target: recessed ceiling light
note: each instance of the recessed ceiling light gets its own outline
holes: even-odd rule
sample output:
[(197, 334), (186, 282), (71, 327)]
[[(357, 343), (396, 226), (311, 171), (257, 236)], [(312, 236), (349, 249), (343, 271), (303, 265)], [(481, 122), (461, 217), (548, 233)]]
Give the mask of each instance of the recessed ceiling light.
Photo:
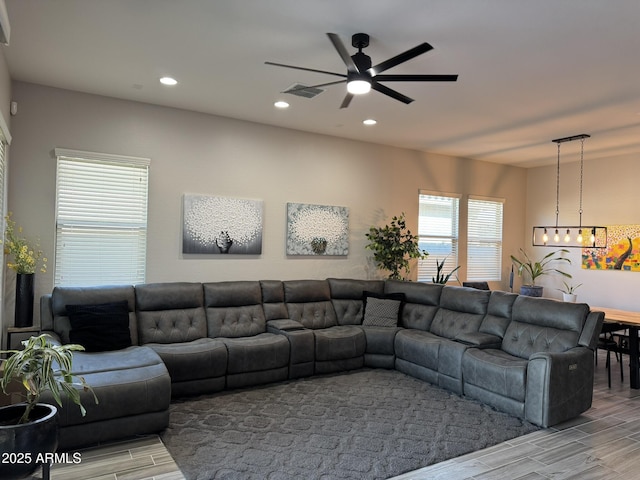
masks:
[(285, 101), (276, 101), (274, 104), (274, 106), (281, 109), (287, 108), (291, 105)]
[(377, 123), (378, 122), (374, 119), (365, 119), (363, 122), (363, 124), (368, 125), (376, 125)]
[(172, 86), (176, 85), (178, 83), (177, 80), (171, 77), (164, 77), (160, 78), (160, 83), (164, 84), (162, 85)]

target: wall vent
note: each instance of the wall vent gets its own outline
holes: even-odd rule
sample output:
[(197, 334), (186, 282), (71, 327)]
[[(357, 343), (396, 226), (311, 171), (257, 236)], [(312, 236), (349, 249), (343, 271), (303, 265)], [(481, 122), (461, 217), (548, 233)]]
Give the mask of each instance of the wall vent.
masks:
[(313, 98), (325, 91), (319, 88), (309, 87), (303, 84), (295, 83), (283, 91), (286, 93), (306, 98)]

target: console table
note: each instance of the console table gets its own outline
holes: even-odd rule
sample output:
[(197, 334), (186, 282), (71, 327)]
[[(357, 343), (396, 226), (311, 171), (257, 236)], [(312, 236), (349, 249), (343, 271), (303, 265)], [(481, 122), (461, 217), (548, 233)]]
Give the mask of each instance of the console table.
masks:
[(604, 307), (591, 306), (591, 311), (602, 311), (605, 315), (604, 321), (607, 323), (615, 323), (623, 325), (629, 329), (629, 343), (630, 365), (630, 388), (635, 389), (640, 389), (640, 377), (639, 346), (638, 333), (640, 326), (640, 312), (632, 311), (628, 311)]

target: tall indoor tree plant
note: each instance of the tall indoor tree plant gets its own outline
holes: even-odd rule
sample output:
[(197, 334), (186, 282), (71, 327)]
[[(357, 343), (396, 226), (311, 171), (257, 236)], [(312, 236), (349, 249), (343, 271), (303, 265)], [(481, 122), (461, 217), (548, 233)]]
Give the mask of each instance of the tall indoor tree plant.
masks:
[(21, 389), (24, 402), (0, 408), (0, 452), (12, 452), (22, 455), (25, 461), (21, 463), (14, 462), (0, 463), (0, 478), (22, 478), (35, 470), (40, 463), (38, 459), (41, 454), (55, 452), (57, 447), (57, 410), (56, 406), (40, 402), (41, 396), (49, 390), (54, 401), (61, 407), (64, 395), (79, 407), (83, 416), (87, 413), (81, 402), (81, 391), (88, 391), (93, 395), (94, 401), (98, 404), (98, 398), (82, 376), (72, 375), (73, 352), (85, 350), (83, 346), (74, 344), (56, 345), (50, 336), (43, 334), (22, 342), (24, 349), (0, 351), (9, 356), (0, 363), (0, 389), (7, 395), (14, 386)]
[[(390, 272), (388, 279), (406, 280), (410, 273), (410, 259), (423, 259), (427, 257), (428, 253), (420, 248), (418, 242), (418, 236), (411, 233), (406, 224), (405, 213), (402, 211), (401, 215), (393, 217), (389, 225), (382, 227), (370, 227), (369, 232), (364, 235), (369, 241), (365, 248), (372, 250), (374, 254), (374, 258), (379, 268), (387, 270)], [(404, 270), (404, 276), (401, 274)]]

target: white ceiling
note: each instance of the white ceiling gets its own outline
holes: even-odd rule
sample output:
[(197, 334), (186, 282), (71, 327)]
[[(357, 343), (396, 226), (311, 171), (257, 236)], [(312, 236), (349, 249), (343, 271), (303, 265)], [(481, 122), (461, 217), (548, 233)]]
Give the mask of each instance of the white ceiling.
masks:
[[(526, 167), (555, 163), (556, 149), (551, 139), (585, 133), (593, 136), (585, 144), (585, 160), (621, 156), (640, 157), (640, 0), (150, 0), (6, 0), (11, 24), (11, 45), (4, 48), (12, 79), (191, 110), (318, 133)], [(279, 93), (296, 82), (310, 85), (332, 81), (337, 77), (264, 65), (270, 61), (344, 73), (346, 69), (325, 33), (338, 33), (352, 54), (351, 35), (363, 31), (372, 37), (366, 52), (375, 64), (426, 41), (435, 49), (384, 73), (460, 74), (456, 83), (394, 83), (388, 85), (416, 100), (408, 106), (373, 91), (353, 100), (349, 109), (339, 109), (346, 86), (334, 85), (312, 100)], [(172, 75), (181, 82), (175, 87), (162, 87), (157, 80), (164, 75)], [(273, 101), (283, 98), (292, 105), (286, 111), (274, 109)], [(379, 121), (375, 127), (364, 127), (362, 120), (371, 116)], [(564, 149), (563, 163), (579, 149)]]

